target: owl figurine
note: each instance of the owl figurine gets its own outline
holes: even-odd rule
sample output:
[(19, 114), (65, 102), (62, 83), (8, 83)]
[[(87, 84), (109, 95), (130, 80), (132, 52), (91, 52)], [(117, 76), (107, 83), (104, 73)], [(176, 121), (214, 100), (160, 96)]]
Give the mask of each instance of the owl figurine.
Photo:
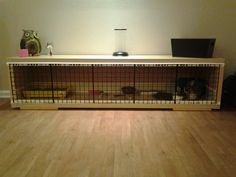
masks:
[(41, 49), (41, 45), (40, 40), (37, 33), (33, 30), (23, 30), (23, 34), (20, 44), (20, 48), (23, 49), (28, 49), (29, 55), (32, 56), (36, 56), (40, 55)]

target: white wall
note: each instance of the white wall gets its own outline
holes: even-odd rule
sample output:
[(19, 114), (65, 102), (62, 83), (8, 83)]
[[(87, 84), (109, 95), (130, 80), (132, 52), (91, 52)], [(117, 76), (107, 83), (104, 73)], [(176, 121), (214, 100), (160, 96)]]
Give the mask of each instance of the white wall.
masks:
[[(175, 37), (215, 37), (217, 40), (216, 45), (215, 56), (219, 56), (227, 58), (226, 75), (236, 70), (236, 52), (234, 45), (236, 42), (235, 31), (236, 33), (236, 1), (234, 0), (171, 0), (0, 0), (1, 5), (5, 10), (2, 28), (4, 36), (3, 42), (6, 47), (4, 57), (16, 55), (22, 33), (22, 29), (33, 29), (38, 30), (44, 47), (47, 41), (53, 41), (56, 54), (111, 54), (114, 50), (114, 33), (113, 28), (124, 27), (128, 28), (127, 37), (127, 49), (130, 54), (171, 54), (170, 42), (170, 38)], [(7, 81), (2, 79), (0, 89), (7, 89)]]

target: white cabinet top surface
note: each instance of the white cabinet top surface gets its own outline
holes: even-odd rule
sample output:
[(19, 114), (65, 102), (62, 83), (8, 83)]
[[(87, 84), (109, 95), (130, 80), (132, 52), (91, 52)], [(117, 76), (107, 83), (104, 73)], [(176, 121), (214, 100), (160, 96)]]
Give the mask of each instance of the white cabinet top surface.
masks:
[(226, 61), (222, 58), (200, 58), (178, 57), (173, 57), (170, 55), (131, 55), (127, 57), (118, 57), (110, 55), (55, 55), (51, 56), (45, 55), (40, 55), (42, 56), (26, 57), (9, 57), (8, 60), (9, 63), (14, 62), (25, 62), (36, 63), (40, 62), (47, 63), (68, 62), (89, 63), (145, 63), (161, 63), (159, 64), (166, 63), (217, 63), (222, 64)]

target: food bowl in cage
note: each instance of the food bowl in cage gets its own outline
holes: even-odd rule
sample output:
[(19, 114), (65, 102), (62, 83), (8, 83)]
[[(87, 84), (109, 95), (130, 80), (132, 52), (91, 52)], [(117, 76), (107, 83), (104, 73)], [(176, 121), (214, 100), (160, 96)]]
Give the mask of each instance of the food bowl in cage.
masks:
[(54, 89), (53, 91), (50, 89), (36, 89), (24, 90), (23, 92), (23, 96), (28, 99), (37, 98), (59, 98), (61, 99), (66, 97), (67, 95), (68, 89), (66, 88), (61, 88), (57, 89)]

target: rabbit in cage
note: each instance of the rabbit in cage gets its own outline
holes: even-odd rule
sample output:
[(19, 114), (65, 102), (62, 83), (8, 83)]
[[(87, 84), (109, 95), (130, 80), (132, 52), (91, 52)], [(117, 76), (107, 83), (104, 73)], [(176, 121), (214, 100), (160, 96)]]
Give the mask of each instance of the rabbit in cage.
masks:
[(207, 94), (207, 81), (202, 79), (190, 78), (179, 78), (177, 81), (177, 94), (183, 96), (183, 100), (196, 100), (203, 99)]

